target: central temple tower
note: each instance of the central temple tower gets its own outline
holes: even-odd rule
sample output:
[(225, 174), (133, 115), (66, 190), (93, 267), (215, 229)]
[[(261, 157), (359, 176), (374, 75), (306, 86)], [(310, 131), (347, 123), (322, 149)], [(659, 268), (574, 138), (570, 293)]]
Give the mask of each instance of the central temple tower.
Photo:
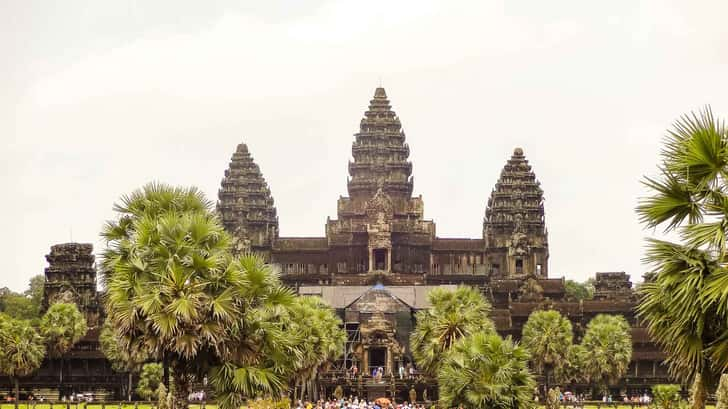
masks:
[(384, 88), (378, 87), (361, 123), (352, 146), (353, 161), (349, 162), (348, 197), (341, 197), (338, 202), (337, 211), (338, 220), (327, 220), (327, 240), (336, 260), (336, 272), (343, 273), (387, 274), (395, 271), (399, 273), (424, 273), (429, 266), (429, 252), (435, 233), (434, 223), (423, 220), (423, 203), (421, 197), (412, 198), (413, 185), (412, 164), (408, 161), (409, 147), (406, 143), (400, 120), (392, 109)]

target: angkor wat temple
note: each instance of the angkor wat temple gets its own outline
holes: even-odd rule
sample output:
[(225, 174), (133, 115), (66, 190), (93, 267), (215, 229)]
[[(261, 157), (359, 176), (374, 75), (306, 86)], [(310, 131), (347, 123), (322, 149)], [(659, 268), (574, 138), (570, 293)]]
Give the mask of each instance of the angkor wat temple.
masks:
[[(235, 252), (256, 251), (279, 268), (283, 280), (300, 294), (321, 296), (339, 312), (349, 336), (344, 357), (321, 377), (322, 393), (330, 394), (337, 385), (344, 385), (345, 393), (373, 397), (397, 395), (398, 400), (408, 400), (408, 392), (414, 387), (420, 400), (425, 396), (436, 399), (436, 385), (430, 378), (399, 379), (396, 369), (411, 362), (408, 340), (417, 310), (428, 308), (427, 293), (432, 287), (464, 284), (478, 287), (493, 305), (492, 317), (500, 334), (519, 338), (522, 327), (533, 310), (551, 308), (559, 311), (572, 321), (578, 341), (590, 319), (601, 313), (624, 315), (631, 324), (634, 350), (629, 372), (614, 389), (640, 393), (654, 384), (668, 382), (663, 353), (649, 339), (633, 312), (637, 301), (628, 275), (622, 272), (596, 273), (595, 296), (590, 300), (575, 301), (566, 297), (564, 278), (549, 278), (548, 238), (543, 205), (543, 191), (522, 149), (516, 147), (506, 163), (485, 207), (482, 238), (438, 238), (434, 221), (425, 219), (423, 197), (413, 197), (412, 165), (404, 132), (383, 88), (377, 88), (351, 145), (353, 160), (349, 162), (348, 197), (339, 197), (336, 219), (327, 219), (324, 237), (279, 237), (278, 215), (268, 186), (245, 143), (238, 145), (223, 179), (217, 206), (226, 229), (235, 237)], [(114, 373), (98, 348), (99, 325), (102, 318), (91, 245), (67, 244), (52, 247), (46, 271), (46, 303), (62, 297), (77, 302), (89, 318), (90, 334), (64, 358), (64, 378), (59, 381), (60, 361), (48, 361), (27, 386), (38, 388), (50, 397), (72, 392), (111, 391), (118, 398), (124, 396), (125, 375)], [(363, 375), (380, 366), (385, 369), (387, 383), (374, 383), (368, 376), (351, 380), (345, 373), (355, 363)]]
[[(421, 196), (413, 197), (412, 163), (408, 161), (410, 151), (399, 119), (393, 110), (383, 88), (377, 88), (361, 121), (352, 146), (353, 161), (349, 161), (348, 196), (338, 198), (337, 219), (327, 219), (324, 237), (280, 237), (276, 209), (268, 186), (245, 143), (238, 146), (222, 181), (218, 206), (225, 226), (236, 238), (236, 251), (256, 251), (280, 268), (283, 280), (302, 294), (322, 296), (339, 312), (349, 333), (346, 354), (328, 379), (327, 390), (342, 382), (341, 374), (355, 362), (365, 375), (374, 367), (384, 367), (387, 374), (396, 374), (399, 366), (411, 362), (408, 339), (414, 324), (414, 312), (428, 307), (426, 293), (434, 286), (470, 285), (480, 288), (493, 305), (492, 317), (500, 333), (518, 339), (531, 311), (548, 308), (558, 310), (572, 321), (577, 339), (581, 337), (589, 320), (600, 313), (621, 314), (631, 323), (634, 348), (633, 359), (627, 375), (615, 389), (637, 392), (668, 381), (662, 353), (650, 340), (634, 315), (636, 298), (628, 275), (622, 272), (596, 273), (595, 296), (592, 300), (574, 301), (566, 298), (564, 278), (549, 278), (548, 259), (548, 238), (543, 205), (543, 191), (521, 148), (515, 148), (511, 157), (507, 160), (486, 204), (482, 238), (438, 238), (434, 221), (423, 218), (424, 203)], [(436, 387), (426, 380), (418, 382), (394, 379), (386, 387), (369, 382), (347, 381), (347, 392), (375, 396), (395, 393), (403, 400), (413, 385), (420, 396), (427, 389), (429, 397), (435, 397)]]

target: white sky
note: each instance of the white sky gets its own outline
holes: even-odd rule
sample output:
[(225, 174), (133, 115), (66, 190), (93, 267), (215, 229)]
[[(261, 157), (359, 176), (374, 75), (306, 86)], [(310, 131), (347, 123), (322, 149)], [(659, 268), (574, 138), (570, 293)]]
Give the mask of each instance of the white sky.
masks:
[(722, 1), (441, 1), (179, 1), (86, 1), (0, 1), (0, 184), (2, 188), (0, 250), (3, 262), (0, 284), (19, 291), (46, 266), (44, 257), (52, 244), (74, 240), (102, 246), (97, 234), (119, 196), (153, 180), (201, 187), (213, 200), (236, 144), (246, 141), (270, 186), (277, 204), (282, 236), (323, 236), (326, 216), (336, 216), (336, 198), (346, 194), (347, 164), (354, 132), (380, 78), (405, 128), (414, 166), (415, 194), (423, 194), (426, 217), (435, 220), (439, 237), (481, 237), (486, 200), (514, 146), (522, 146), (545, 190), (551, 257), (551, 275), (583, 280), (597, 271), (627, 271), (636, 281), (644, 269), (640, 262), (644, 237), (653, 233), (640, 228), (633, 211), (641, 192), (640, 177), (655, 173), (660, 142), (666, 128), (681, 114), (710, 103), (718, 117), (728, 115), (728, 2)]

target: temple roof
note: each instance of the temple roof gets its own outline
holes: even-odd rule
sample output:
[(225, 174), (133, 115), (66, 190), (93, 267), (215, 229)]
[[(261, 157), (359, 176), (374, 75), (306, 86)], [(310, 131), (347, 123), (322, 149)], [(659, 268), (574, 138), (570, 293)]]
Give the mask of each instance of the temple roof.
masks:
[(275, 206), (269, 187), (262, 174), (259, 167), (254, 161), (246, 145), (242, 143), (237, 146), (236, 152), (232, 156), (229, 167), (225, 172), (218, 195), (219, 200), (217, 206), (222, 218), (223, 225), (237, 240), (250, 241), (249, 246), (256, 247), (269, 246), (272, 239), (278, 236), (278, 220)]
[(355, 140), (352, 146), (353, 162), (349, 162), (349, 173), (351, 177), (348, 182), (349, 195), (353, 198), (360, 197), (367, 198), (373, 196), (379, 188), (393, 197), (411, 197), (413, 186), (411, 162), (408, 161), (409, 153), (409, 148), (405, 141), (405, 136), (399, 119), (392, 109), (384, 88), (380, 87), (375, 90), (374, 96), (360, 123), (359, 132), (355, 134)]
[(354, 301), (346, 307), (347, 310), (365, 313), (374, 313), (378, 312), (385, 313), (410, 312), (412, 307), (397, 297), (393, 295), (383, 286), (379, 284), (366, 291)]

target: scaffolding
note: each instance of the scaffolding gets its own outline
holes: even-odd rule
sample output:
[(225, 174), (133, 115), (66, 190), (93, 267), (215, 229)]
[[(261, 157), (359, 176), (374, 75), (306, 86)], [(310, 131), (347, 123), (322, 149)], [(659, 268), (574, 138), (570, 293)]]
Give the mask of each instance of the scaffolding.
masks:
[(343, 324), (347, 335), (344, 347), (344, 353), (337, 366), (338, 370), (346, 372), (350, 369), (353, 363), (358, 362), (354, 354), (354, 349), (355, 345), (361, 342), (360, 326), (360, 322), (347, 322)]

